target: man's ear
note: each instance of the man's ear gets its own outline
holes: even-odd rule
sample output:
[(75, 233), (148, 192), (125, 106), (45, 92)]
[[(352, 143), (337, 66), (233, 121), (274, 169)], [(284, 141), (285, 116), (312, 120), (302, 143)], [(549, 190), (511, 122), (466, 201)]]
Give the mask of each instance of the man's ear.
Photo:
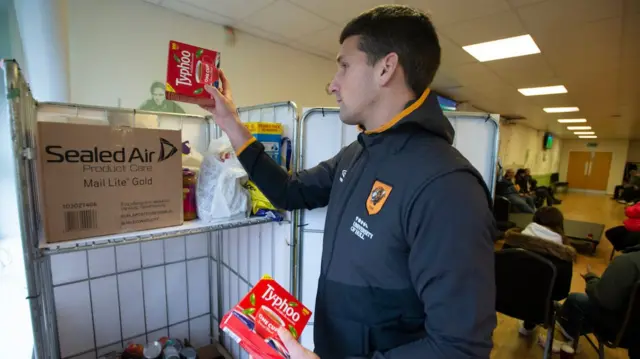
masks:
[(379, 60), (377, 72), (378, 72), (378, 80), (381, 87), (389, 83), (394, 76), (398, 69), (399, 64), (398, 61), (398, 55), (393, 52), (386, 55), (386, 56)]

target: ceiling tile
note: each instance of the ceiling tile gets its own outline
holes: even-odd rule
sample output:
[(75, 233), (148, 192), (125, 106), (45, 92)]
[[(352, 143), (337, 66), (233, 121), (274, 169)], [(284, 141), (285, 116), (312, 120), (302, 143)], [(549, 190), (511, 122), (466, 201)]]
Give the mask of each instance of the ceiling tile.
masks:
[(307, 35), (302, 40), (298, 42), (303, 44), (308, 47), (316, 48), (320, 50), (325, 53), (332, 53), (334, 58), (334, 59), (340, 48), (339, 40), (339, 36), (341, 31), (340, 27), (336, 25), (330, 25), (329, 27), (323, 30)]
[(534, 36), (540, 33), (553, 31), (559, 28), (565, 28), (580, 24), (601, 20), (613, 17), (618, 17), (622, 15), (622, 0), (548, 0), (543, 2), (521, 7), (516, 10), (520, 16), (526, 29), (530, 31)]
[(451, 74), (453, 78), (466, 87), (466, 86), (479, 85), (499, 82), (498, 77), (485, 66), (479, 63), (475, 63), (471, 64), (466, 64), (454, 68)]
[(431, 14), (433, 21), (437, 26), (441, 26), (482, 17), (500, 12), (509, 10), (509, 4), (504, 0), (408, 0), (396, 0), (396, 3), (410, 5), (421, 9)]
[(450, 40), (441, 34), (439, 34), (439, 41), (441, 49), (441, 66), (444, 68), (452, 68), (459, 65), (471, 63), (478, 63), (470, 54), (465, 51), (459, 46), (450, 41)]
[(433, 81), (431, 87), (439, 91), (446, 91), (457, 88), (460, 88), (462, 85), (452, 77), (445, 71), (441, 69), (437, 72)]
[(440, 26), (438, 30), (454, 42), (461, 46), (465, 46), (482, 42), (497, 40), (526, 34), (526, 32), (515, 12), (508, 10), (488, 16), (479, 18), (461, 23), (451, 24), (453, 25)]
[(191, 4), (205, 10), (238, 20), (241, 20), (245, 18), (249, 15), (267, 6), (276, 0), (180, 0), (183, 2)]
[(280, 35), (274, 34), (269, 32), (250, 25), (245, 23), (240, 22), (232, 26), (236, 29), (252, 35), (259, 38), (274, 42), (281, 44), (287, 45), (289, 42), (289, 40)]
[(173, 10), (194, 18), (223, 25), (231, 25), (234, 21), (233, 19), (220, 15), (198, 7), (191, 4), (185, 3), (178, 0), (164, 0), (161, 5), (166, 8)]
[(511, 6), (515, 7), (519, 7), (527, 5), (529, 5), (540, 2), (544, 1), (546, 0), (508, 0)]
[(371, 0), (294, 0), (287, 0), (306, 9), (338, 25), (344, 25), (355, 16), (376, 6), (389, 3), (389, 1)]
[(593, 71), (608, 70), (619, 67), (622, 25), (619, 17), (593, 22), (563, 30), (545, 34), (536, 38), (537, 43), (554, 70), (562, 77), (569, 77), (586, 76)]
[(498, 75), (503, 80), (517, 88), (557, 85), (561, 85), (557, 79), (552, 83), (556, 77), (553, 71), (542, 55), (532, 55), (503, 60), (487, 62), (485, 65)]
[(283, 0), (279, 0), (271, 5), (253, 14), (242, 22), (283, 37), (294, 40), (304, 37), (305, 35), (319, 31), (329, 27), (331, 23), (297, 6)]

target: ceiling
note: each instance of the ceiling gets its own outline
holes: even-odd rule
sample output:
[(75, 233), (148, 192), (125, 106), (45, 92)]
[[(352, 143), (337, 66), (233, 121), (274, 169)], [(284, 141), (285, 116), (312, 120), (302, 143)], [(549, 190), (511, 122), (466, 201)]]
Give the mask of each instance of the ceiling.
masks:
[[(524, 117), (521, 123), (543, 130), (551, 130), (561, 137), (569, 138), (576, 137), (555, 121), (559, 118), (586, 118), (600, 139), (640, 138), (640, 0), (396, 0), (395, 3), (411, 5), (429, 11), (438, 31), (443, 52), (442, 65), (432, 87), (458, 101), (467, 102), (480, 109), (510, 117)], [(247, 33), (333, 60), (339, 48), (338, 37), (343, 25), (355, 15), (376, 5), (391, 2), (365, 0), (144, 0), (200, 19), (230, 26)], [(541, 50), (540, 54), (481, 63), (463, 50), (462, 46), (505, 38), (529, 33)], [(565, 85), (569, 93), (558, 95), (524, 97), (516, 89), (550, 85)], [(579, 106), (580, 112), (567, 114), (547, 114), (541, 109), (554, 106)]]

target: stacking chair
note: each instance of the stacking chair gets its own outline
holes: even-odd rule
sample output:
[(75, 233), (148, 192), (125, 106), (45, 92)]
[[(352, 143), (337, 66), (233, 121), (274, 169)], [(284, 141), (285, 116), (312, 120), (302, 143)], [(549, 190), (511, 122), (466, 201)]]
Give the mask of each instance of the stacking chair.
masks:
[(551, 358), (556, 311), (552, 296), (557, 274), (556, 267), (551, 261), (536, 253), (518, 248), (499, 250), (495, 255), (496, 285), (496, 311), (511, 317), (544, 326), (547, 330), (547, 336), (544, 354), (544, 359)]

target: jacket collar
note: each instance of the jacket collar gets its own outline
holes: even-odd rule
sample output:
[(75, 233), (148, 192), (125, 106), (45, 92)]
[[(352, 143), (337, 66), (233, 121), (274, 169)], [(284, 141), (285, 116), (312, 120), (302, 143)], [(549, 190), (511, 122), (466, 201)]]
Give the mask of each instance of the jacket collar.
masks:
[(521, 229), (514, 228), (507, 231), (505, 235), (505, 244), (514, 247), (526, 249), (540, 254), (553, 256), (565, 261), (575, 261), (576, 257), (576, 251), (572, 246), (566, 245), (560, 245), (551, 241), (536, 237), (525, 235), (521, 233)]

